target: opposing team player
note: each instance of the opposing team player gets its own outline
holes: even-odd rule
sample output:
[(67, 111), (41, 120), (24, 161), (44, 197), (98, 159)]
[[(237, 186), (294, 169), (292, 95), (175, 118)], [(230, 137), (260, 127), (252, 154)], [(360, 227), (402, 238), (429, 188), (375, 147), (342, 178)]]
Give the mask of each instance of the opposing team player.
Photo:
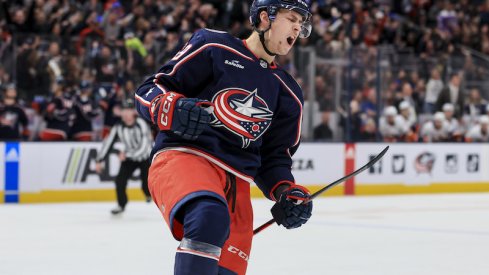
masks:
[(311, 195), (307, 189), (295, 183), (291, 171), (292, 157), (299, 145), (303, 102), (301, 89), (292, 77), (274, 63), (275, 56), (288, 54), (298, 38), (307, 37), (311, 31), (311, 14), (307, 4), (301, 0), (254, 0), (250, 10), (250, 20), (254, 30), (247, 40), (239, 40), (226, 33), (204, 29), (197, 31), (178, 54), (138, 88), (136, 96), (139, 114), (160, 128), (153, 150), (154, 155), (149, 175), (149, 189), (174, 237), (181, 242), (177, 250), (175, 262), (175, 274), (245, 274), (250, 253), (253, 233), (252, 222), (253, 217), (250, 196), (250, 184), (255, 182), (265, 195), (277, 203), (272, 212), (276, 221), (289, 229), (301, 226), (311, 217), (312, 202), (300, 204)]

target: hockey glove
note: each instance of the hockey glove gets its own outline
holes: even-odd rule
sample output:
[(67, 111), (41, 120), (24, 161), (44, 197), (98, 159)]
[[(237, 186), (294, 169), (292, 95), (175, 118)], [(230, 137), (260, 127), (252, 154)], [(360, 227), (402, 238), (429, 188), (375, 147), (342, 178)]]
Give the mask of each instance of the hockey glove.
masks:
[(182, 95), (174, 92), (169, 92), (167, 93), (156, 97), (152, 100), (151, 105), (150, 112), (153, 123), (162, 131), (170, 131), (188, 140), (195, 140), (202, 133), (204, 129), (209, 123), (211, 118), (210, 115), (212, 103), (207, 101), (194, 98), (186, 98)]
[(306, 203), (302, 203), (310, 197), (310, 193), (305, 187), (298, 185), (292, 185), (282, 192), (280, 196), (275, 204), (271, 209), (272, 215), (277, 224), (282, 225), (288, 229), (298, 228), (299, 227), (306, 223), (312, 214), (312, 207), (313, 209), (312, 201), (306, 201)]

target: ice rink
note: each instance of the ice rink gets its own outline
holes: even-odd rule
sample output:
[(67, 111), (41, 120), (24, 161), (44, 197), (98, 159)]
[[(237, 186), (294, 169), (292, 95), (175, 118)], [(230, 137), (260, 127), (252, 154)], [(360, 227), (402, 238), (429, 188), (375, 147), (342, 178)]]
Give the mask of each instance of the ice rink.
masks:
[[(312, 219), (304, 227), (297, 230), (287, 230), (274, 225), (255, 236), (247, 274), (259, 275), (270, 274), (301, 274), (366, 275), (403, 274), (478, 275), (489, 274), (489, 194), (476, 194), (342, 197), (319, 198), (315, 201)], [(114, 218), (108, 213), (115, 203), (80, 203), (58, 204), (0, 205), (0, 275), (18, 274), (102, 274), (172, 274), (174, 252), (178, 243), (172, 239), (155, 205), (138, 202), (130, 202), (123, 216)], [(255, 224), (259, 225), (270, 219), (269, 209), (272, 202), (256, 199), (254, 203)]]

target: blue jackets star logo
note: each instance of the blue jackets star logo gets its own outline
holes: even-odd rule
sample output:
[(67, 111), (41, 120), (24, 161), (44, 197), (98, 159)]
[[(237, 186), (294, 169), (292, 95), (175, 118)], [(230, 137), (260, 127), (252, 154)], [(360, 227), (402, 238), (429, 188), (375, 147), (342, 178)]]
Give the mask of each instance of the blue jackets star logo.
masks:
[(274, 113), (269, 109), (267, 104), (262, 98), (258, 96), (256, 89), (251, 92), (238, 88), (229, 88), (221, 91), (217, 93), (212, 100), (214, 104), (214, 118), (211, 125), (218, 127), (224, 127), (233, 133), (241, 137), (243, 142), (243, 148), (248, 147), (251, 141), (255, 141), (266, 131), (270, 124)]

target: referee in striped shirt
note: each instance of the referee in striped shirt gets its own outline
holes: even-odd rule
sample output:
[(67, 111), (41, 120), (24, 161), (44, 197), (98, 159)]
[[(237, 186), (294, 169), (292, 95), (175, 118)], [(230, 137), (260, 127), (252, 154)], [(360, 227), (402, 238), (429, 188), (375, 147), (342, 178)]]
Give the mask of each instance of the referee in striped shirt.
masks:
[(153, 138), (150, 128), (146, 122), (137, 116), (134, 107), (134, 103), (131, 99), (127, 99), (121, 106), (121, 121), (113, 126), (109, 134), (103, 142), (102, 147), (97, 156), (96, 170), (99, 174), (102, 170), (102, 162), (107, 157), (109, 152), (113, 147), (114, 143), (118, 140), (123, 143), (123, 148), (119, 154), (119, 158), (121, 162), (120, 168), (115, 180), (118, 206), (110, 212), (115, 215), (123, 212), (128, 201), (126, 191), (128, 180), (136, 169), (140, 168), (140, 175), (142, 183), (142, 189), (146, 197), (147, 202), (151, 202), (151, 197), (148, 188), (148, 171), (150, 164), (149, 159), (153, 143)]

